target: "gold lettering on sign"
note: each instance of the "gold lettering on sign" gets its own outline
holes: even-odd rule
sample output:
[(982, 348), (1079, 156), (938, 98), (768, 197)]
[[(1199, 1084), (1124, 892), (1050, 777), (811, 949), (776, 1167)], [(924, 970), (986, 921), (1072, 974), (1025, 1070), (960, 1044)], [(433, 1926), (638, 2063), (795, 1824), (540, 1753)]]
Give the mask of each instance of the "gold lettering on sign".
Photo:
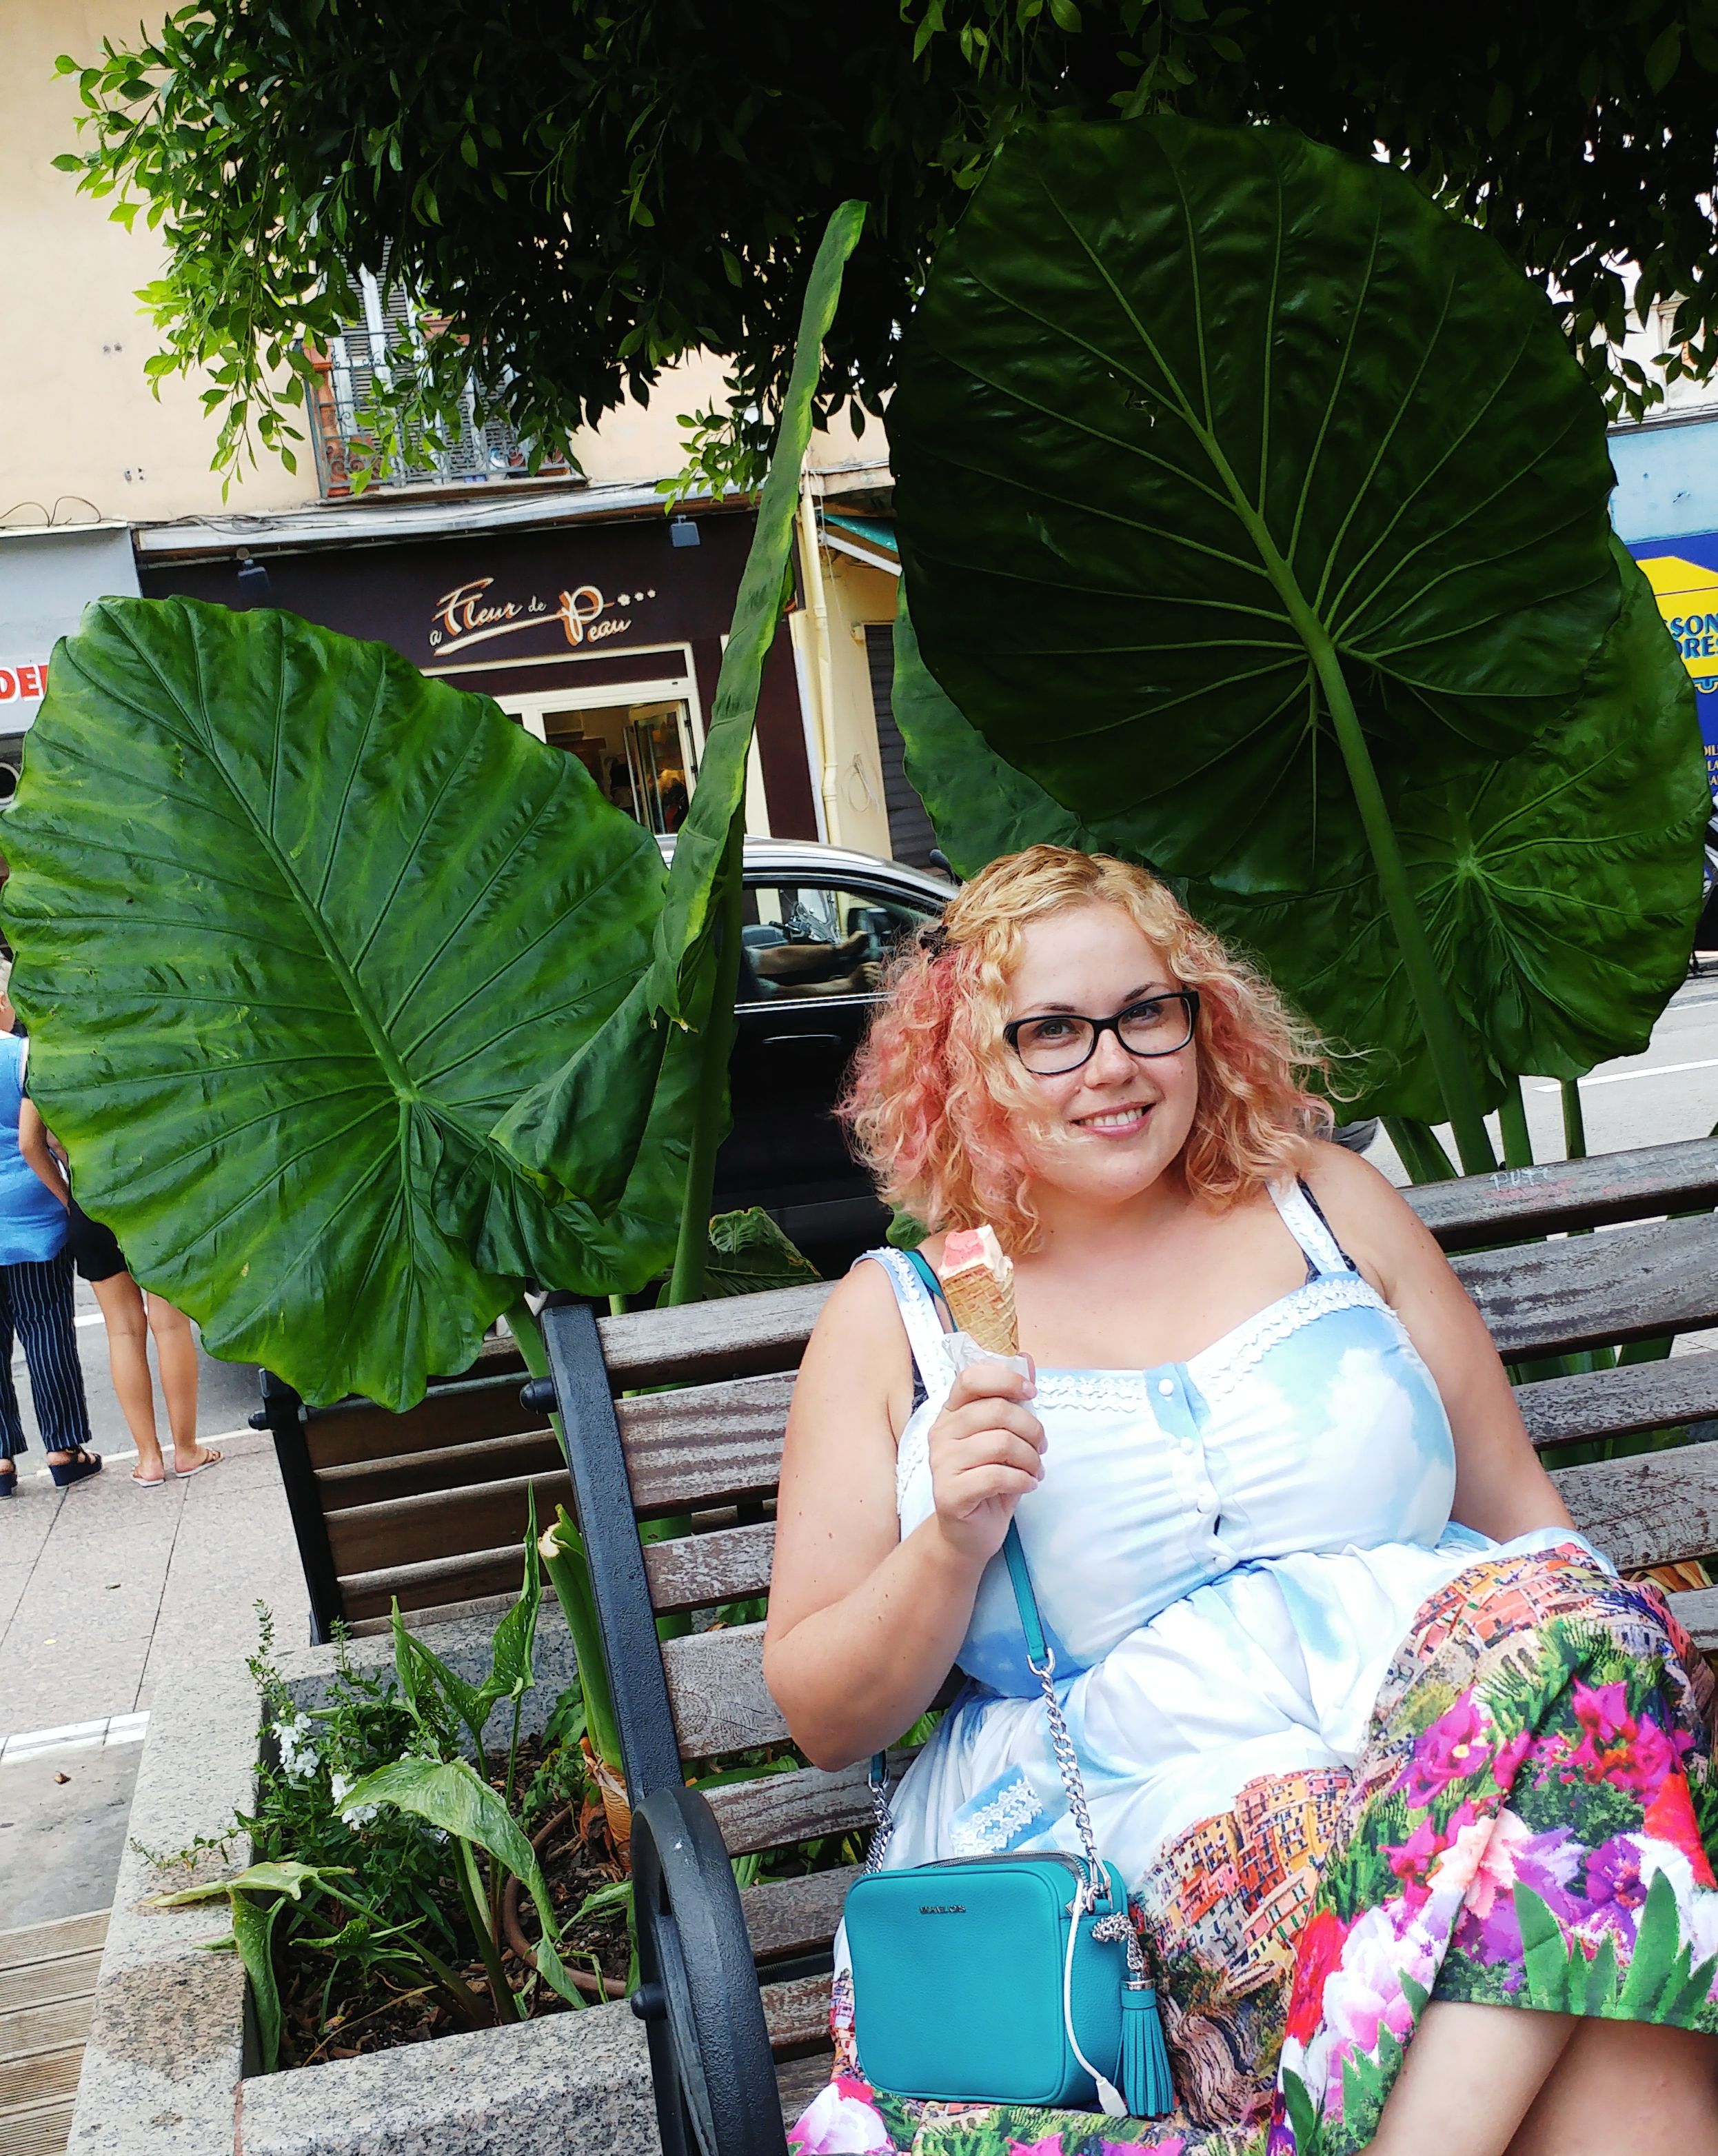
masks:
[[(461, 584), (439, 598), (433, 612), (428, 641), (433, 649), (464, 647), (557, 622), (569, 647), (619, 637), (633, 626), (630, 614), (603, 619), (609, 604), (602, 589), (591, 583), (561, 592), (552, 608), (535, 594), (526, 601), (490, 601), (485, 597), (495, 581), (490, 578), (479, 578)], [(655, 597), (654, 591), (620, 593), (621, 604)]]

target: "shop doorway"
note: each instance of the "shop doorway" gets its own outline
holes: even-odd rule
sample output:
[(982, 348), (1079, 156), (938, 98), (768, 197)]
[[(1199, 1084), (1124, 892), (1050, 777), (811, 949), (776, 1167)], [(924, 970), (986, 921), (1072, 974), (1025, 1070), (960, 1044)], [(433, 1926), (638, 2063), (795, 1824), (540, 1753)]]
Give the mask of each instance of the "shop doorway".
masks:
[(655, 833), (673, 834), (684, 821), (696, 778), (701, 742), (689, 682), (664, 681), (561, 690), (497, 699), (500, 707), (539, 739), (579, 757), (607, 799)]

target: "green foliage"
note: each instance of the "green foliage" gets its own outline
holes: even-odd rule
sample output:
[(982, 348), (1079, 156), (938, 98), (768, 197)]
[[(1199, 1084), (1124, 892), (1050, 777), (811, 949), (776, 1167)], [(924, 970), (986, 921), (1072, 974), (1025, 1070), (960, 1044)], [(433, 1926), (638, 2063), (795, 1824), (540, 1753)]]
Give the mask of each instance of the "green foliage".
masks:
[[(650, 835), (603, 800), (577, 760), (541, 747), (487, 701), (426, 680), (384, 646), (360, 644), (269, 609), (244, 614), (190, 601), (102, 600), (58, 651), (8, 829), (7, 928), (20, 955), (13, 993), (33, 1030), (33, 1091), (72, 1158), (85, 1198), (116, 1228), (138, 1277), (197, 1318), (215, 1352), (273, 1367), (315, 1402), (357, 1389), (395, 1409), (418, 1398), (428, 1372), (464, 1369), (525, 1272), (585, 1292), (638, 1287), (673, 1249), (686, 1156), (671, 1126), (690, 1066), (663, 1087), (615, 1221), (604, 1228), (584, 1204), (551, 1205), (486, 1138), (496, 1115), (600, 1030), (647, 957), (664, 885)], [(598, 1135), (633, 1118), (637, 1074), (592, 1112)]]
[[(1414, 901), (1452, 993), (1467, 1055), (1492, 1106), (1514, 1073), (1576, 1078), (1603, 1060), (1644, 1050), (1657, 1018), (1682, 983), (1702, 895), (1702, 839), (1711, 803), (1691, 683), (1644, 575), (1613, 542), (1626, 602), (1569, 717), (1518, 755), (1439, 782), (1408, 785), (1393, 817)], [(1358, 850), (1351, 862), (1307, 896), (1253, 901), (1201, 888), (1188, 895), (1202, 919), (1259, 953), (1278, 987), (1330, 1035), (1374, 1051), (1361, 1075), (1366, 1111), (1441, 1121), (1442, 1104), (1374, 866)]]
[(151, 377), (206, 367), (224, 464), (294, 441), (307, 366), (297, 346), (351, 317), (356, 271), (381, 266), (450, 321), (378, 406), (379, 434), (452, 427), (467, 369), (540, 454), (699, 346), (731, 360), (731, 407), (700, 429), (694, 455), (715, 484), (756, 464), (784, 388), (808, 241), (839, 201), (862, 194), (877, 205), (852, 311), (829, 354), (819, 396), (827, 403), (855, 393), (874, 411), (894, 379), (898, 332), (937, 241), (1016, 123), (1042, 114), (1131, 115), (1169, 105), (1215, 120), (1280, 119), (1369, 157), (1378, 144), (1425, 192), (1487, 228), (1521, 266), (1554, 283), (1575, 353), (1617, 400), (1638, 412), (1659, 393), (1615, 349), (1628, 326), (1619, 261), (1642, 264), (1637, 304), (1675, 296), (1669, 372), (1704, 376), (1714, 357), (1718, 299), (1709, 275), (1711, 103), (1718, 37), (1705, 13), (1660, 0), (1628, 10), (1582, 0), (1558, 10), (1382, 11), (1352, 0), (1318, 14), (1245, 0), (1216, 7), (1148, 0), (857, 0), (837, 11), (795, 0), (741, 16), (659, 6), (624, 11), (529, 0), (484, 13), (434, 0), (408, 11), (361, 10), (329, 0), (212, 0), (63, 69), (75, 78), (90, 124), (85, 147), (55, 160), (128, 224), (142, 212), (166, 250), (165, 273), (144, 295), (165, 336)]
[(712, 1297), (746, 1294), (813, 1283), (822, 1277), (771, 1217), (758, 1208), (715, 1216), (710, 1224), (705, 1290)]
[(464, 1758), (440, 1761), (408, 1757), (382, 1766), (360, 1781), (347, 1795), (346, 1804), (353, 1809), (369, 1804), (392, 1806), (464, 1842), (482, 1850), (521, 1881), (531, 1895), (544, 1928), (536, 1951), (537, 1971), (557, 1994), (575, 2006), (583, 2002), (567, 1976), (554, 1943), (560, 1925), (551, 1902), (546, 1885), (531, 1845), (498, 1794)]
[(1387, 166), (1337, 155), (1281, 129), (1236, 132), (1162, 117), (1115, 127), (1043, 127), (1010, 141), (941, 253), (908, 335), (890, 426), (915, 630), (933, 674), (992, 747), (1075, 814), (1128, 830), (1136, 855), (1239, 891), (1306, 890), (1359, 844), (1364, 803), (1342, 716), (1346, 693), (1385, 793), (1520, 747), (1562, 713), (1618, 609), (1606, 507), (1612, 480), (1599, 406), (1559, 337), (1548, 305), (1483, 236), (1445, 215)]

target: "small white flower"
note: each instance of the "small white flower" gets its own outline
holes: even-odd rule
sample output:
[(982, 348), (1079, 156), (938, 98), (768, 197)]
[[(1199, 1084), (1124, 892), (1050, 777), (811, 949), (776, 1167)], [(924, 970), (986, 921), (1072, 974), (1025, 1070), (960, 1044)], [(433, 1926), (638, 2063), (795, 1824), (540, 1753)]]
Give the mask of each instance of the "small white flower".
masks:
[(276, 1724), (275, 1733), (282, 1770), (290, 1780), (301, 1784), (313, 1778), (321, 1757), (312, 1739), (312, 1726), (307, 1717), (299, 1717)]
[(350, 1805), (346, 1801), (349, 1791), (356, 1785), (355, 1779), (337, 1769), (330, 1772), (331, 1794), (336, 1808), (342, 1820), (351, 1827), (361, 1826), (376, 1817), (380, 1808), (377, 1804)]

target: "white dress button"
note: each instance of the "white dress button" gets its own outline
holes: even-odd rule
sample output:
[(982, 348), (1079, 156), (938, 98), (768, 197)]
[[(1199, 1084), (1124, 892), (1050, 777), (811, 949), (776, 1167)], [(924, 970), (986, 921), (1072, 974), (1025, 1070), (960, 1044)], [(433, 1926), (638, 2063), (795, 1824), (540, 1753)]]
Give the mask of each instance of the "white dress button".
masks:
[(1179, 1440), (1180, 1449), (1183, 1454), (1191, 1455), (1195, 1450), (1195, 1441), (1191, 1436), (1184, 1436)]
[(1217, 1502), (1214, 1494), (1209, 1491), (1204, 1491), (1200, 1494), (1197, 1501), (1197, 1510), (1202, 1516), (1208, 1514), (1215, 1510)]
[(1157, 1389), (1160, 1394), (1166, 1397), (1172, 1395), (1175, 1389), (1173, 1381), (1167, 1378), (1159, 1379)]

